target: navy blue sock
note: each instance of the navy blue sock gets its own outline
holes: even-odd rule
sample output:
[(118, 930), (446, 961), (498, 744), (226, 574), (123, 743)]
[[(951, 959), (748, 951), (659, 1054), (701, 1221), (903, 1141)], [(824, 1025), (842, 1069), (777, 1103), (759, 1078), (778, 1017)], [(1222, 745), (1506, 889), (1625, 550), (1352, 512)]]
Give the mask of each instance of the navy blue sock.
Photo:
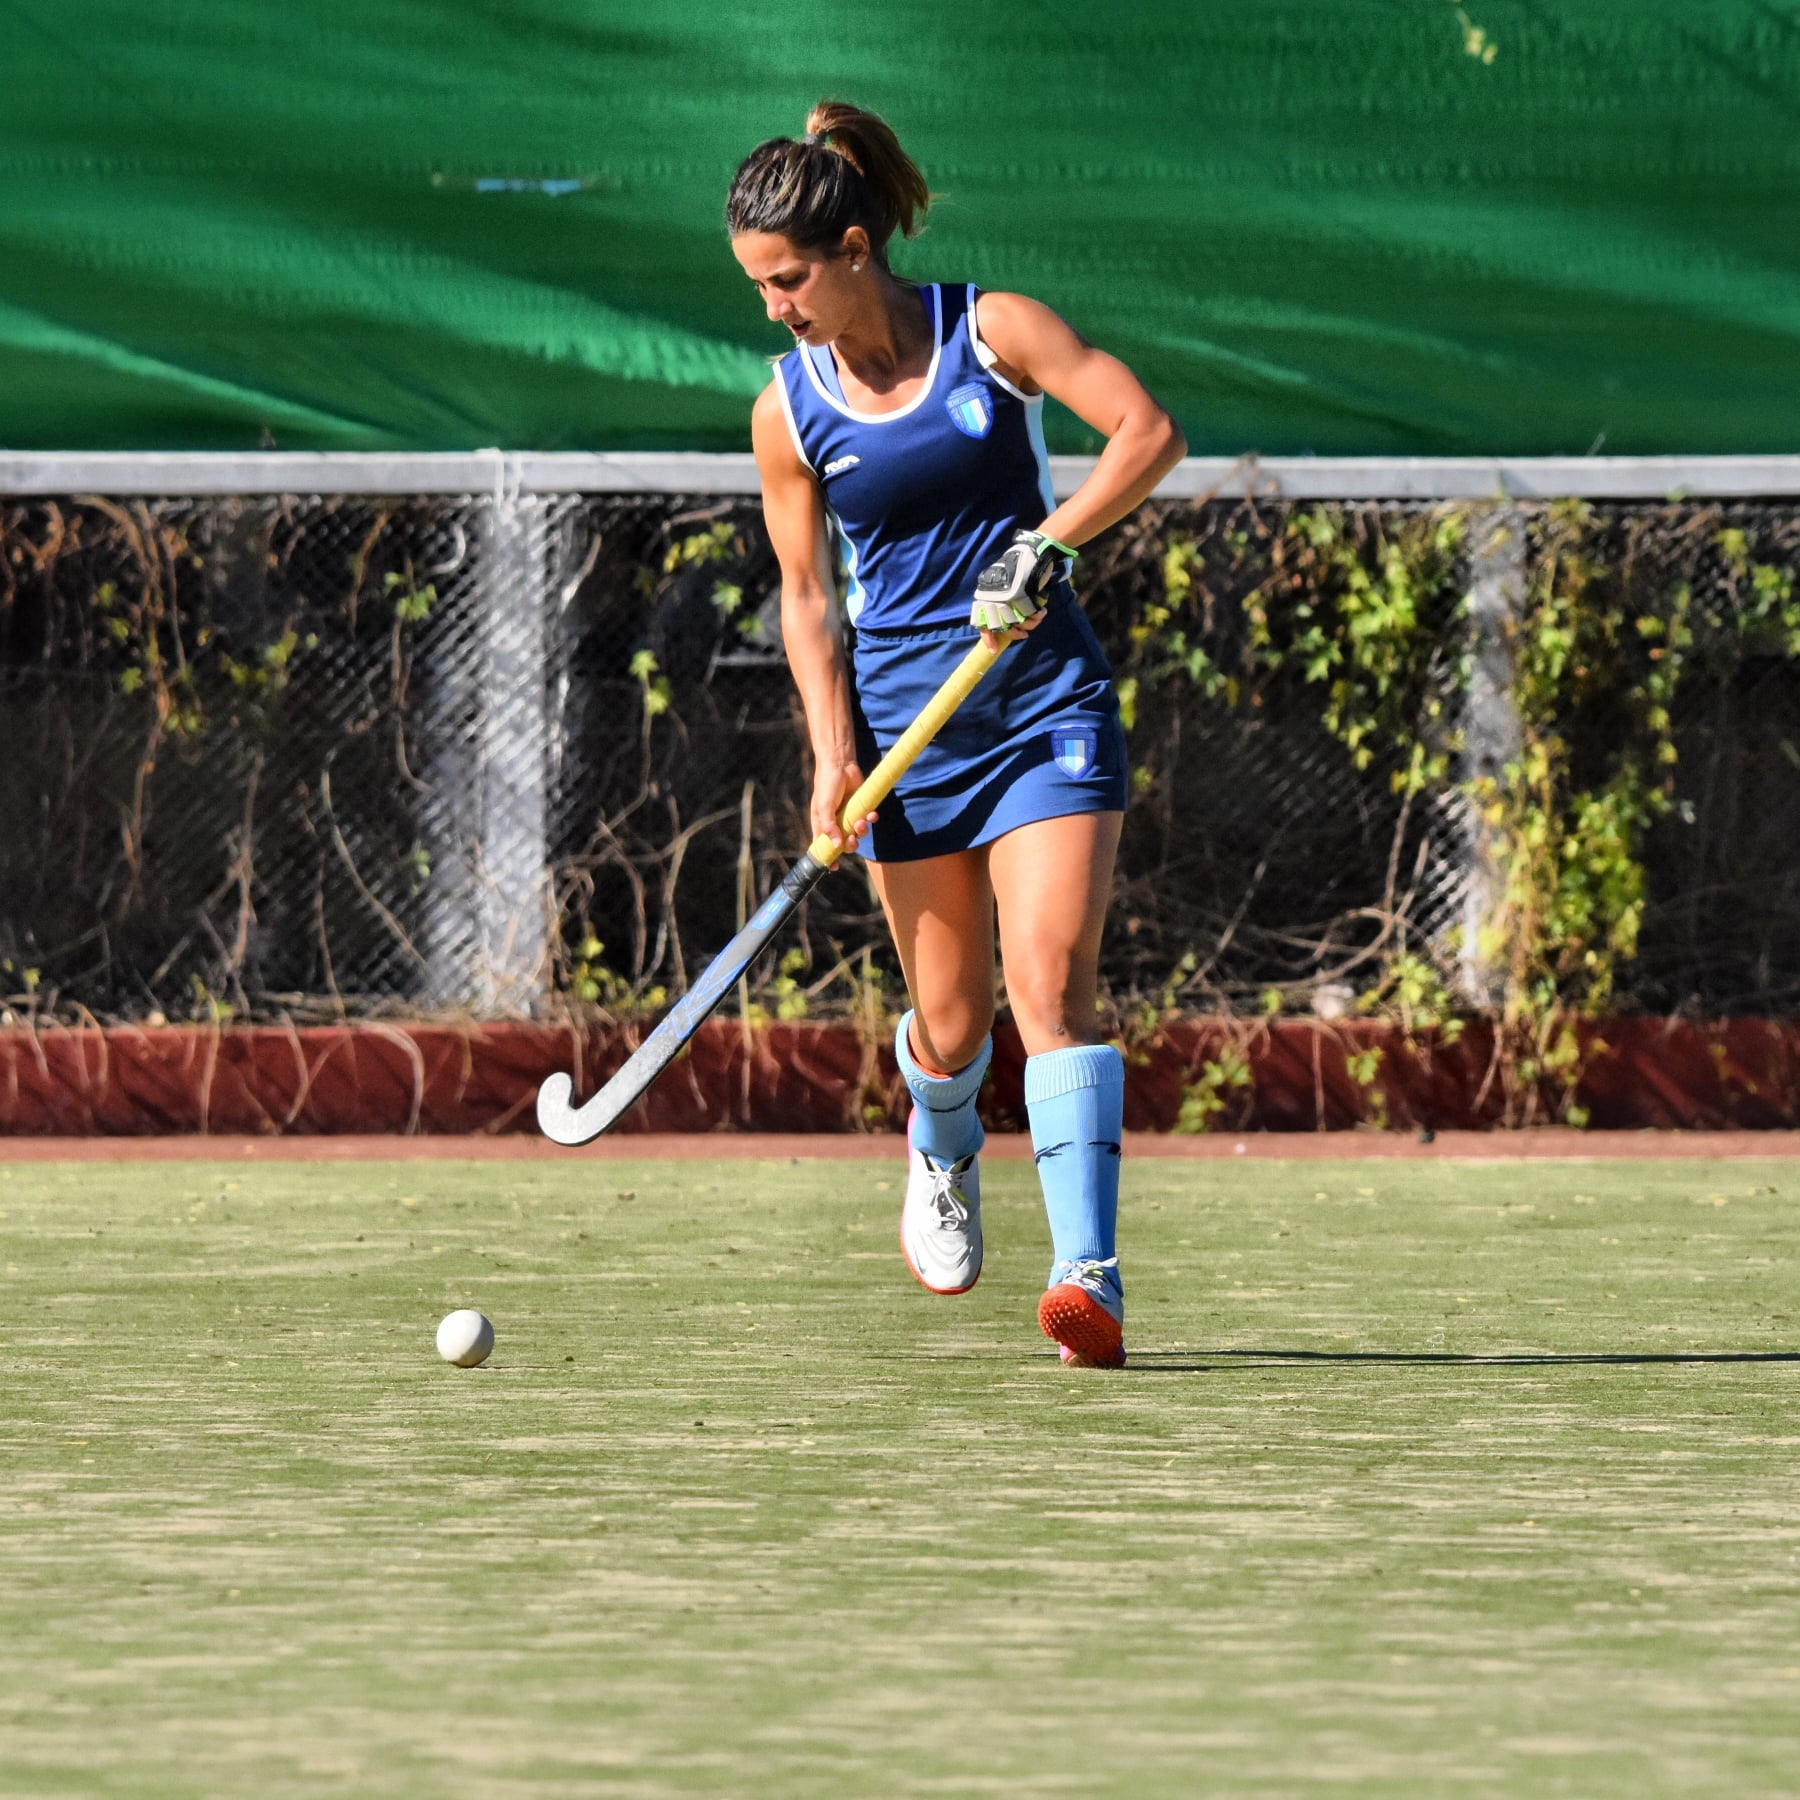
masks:
[(1113, 1046), (1076, 1046), (1027, 1058), (1025, 1073), (1025, 1095), (1036, 1160), (1058, 1264), (1077, 1259), (1110, 1260), (1115, 1254), (1124, 1072), (1123, 1058)]
[(901, 1073), (917, 1107), (911, 1129), (911, 1143), (935, 1162), (948, 1165), (980, 1150), (986, 1138), (974, 1103), (991, 1058), (992, 1036), (986, 1038), (974, 1059), (962, 1071), (947, 1077), (934, 1077), (920, 1068), (910, 1049), (909, 1028), (914, 1015), (910, 1010), (900, 1020), (896, 1034), (896, 1054)]

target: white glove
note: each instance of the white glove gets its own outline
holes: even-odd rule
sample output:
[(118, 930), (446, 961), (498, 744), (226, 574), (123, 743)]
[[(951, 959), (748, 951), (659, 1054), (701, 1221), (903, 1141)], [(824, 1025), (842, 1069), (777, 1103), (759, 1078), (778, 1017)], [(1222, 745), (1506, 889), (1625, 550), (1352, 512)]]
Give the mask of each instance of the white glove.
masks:
[(979, 573), (970, 620), (974, 629), (1002, 633), (1042, 612), (1049, 588), (1058, 575), (1064, 575), (1077, 553), (1073, 548), (1036, 531), (1018, 529), (1003, 555)]

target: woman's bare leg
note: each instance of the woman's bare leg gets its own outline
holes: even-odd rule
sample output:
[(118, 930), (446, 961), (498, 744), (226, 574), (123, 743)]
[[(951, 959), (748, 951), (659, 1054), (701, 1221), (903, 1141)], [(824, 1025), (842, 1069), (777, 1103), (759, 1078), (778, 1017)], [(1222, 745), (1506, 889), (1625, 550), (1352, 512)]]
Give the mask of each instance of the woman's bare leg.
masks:
[(980, 1052), (993, 1024), (995, 976), (994, 895), (988, 876), (986, 847), (918, 861), (867, 865), (900, 957), (914, 1009), (912, 1052), (926, 1072), (942, 1076), (961, 1070)]
[(1011, 831), (988, 847), (988, 875), (998, 903), (999, 931), (1008, 1000), (1028, 1056), (1103, 1041), (1096, 1023), (1097, 968), (1123, 814), (1099, 812), (1038, 821)]

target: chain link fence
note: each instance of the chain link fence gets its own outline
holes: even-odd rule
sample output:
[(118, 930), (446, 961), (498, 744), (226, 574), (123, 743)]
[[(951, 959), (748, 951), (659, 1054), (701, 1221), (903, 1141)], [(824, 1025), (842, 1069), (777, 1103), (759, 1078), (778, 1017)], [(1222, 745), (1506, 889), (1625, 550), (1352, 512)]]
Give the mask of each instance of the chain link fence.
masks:
[[(641, 1012), (683, 989), (809, 839), (803, 723), (780, 650), (775, 571), (754, 500), (728, 496), (546, 494), (503, 490), (449, 497), (41, 498), (0, 501), (0, 993), (12, 1014), (114, 1020), (518, 1014), (575, 1005)], [(1475, 824), (1459, 780), (1399, 791), (1393, 745), (1358, 767), (1323, 721), (1318, 683), (1285, 666), (1210, 693), (1159, 663), (1146, 621), (1167, 593), (1169, 542), (1191, 541), (1206, 641), (1226, 668), (1291, 505), (1236, 499), (1155, 503), (1083, 558), (1084, 597), (1130, 695), (1137, 796), (1128, 819), (1104, 974), (1114, 1004), (1254, 1010), (1262, 993), (1354, 992), (1401, 949), (1453, 963), (1477, 877)], [(1792, 1012), (1800, 1000), (1800, 686), (1792, 661), (1703, 657), (1680, 695), (1679, 803), (1648, 838), (1650, 905), (1627, 1000), (1648, 1007)], [(790, 944), (755, 971), (741, 1002), (784, 1017), (894, 1003), (900, 983), (867, 879), (853, 862), (808, 902)], [(1641, 580), (1695, 580), (1689, 546), (1719, 528), (1720, 508), (1617, 508)], [(1435, 595), (1436, 690), (1454, 714), (1467, 688), (1467, 568)], [(1352, 508), (1373, 543), (1402, 507)], [(1800, 529), (1783, 514), (1777, 536), (1792, 552)]]
[[(1742, 607), (1731, 596), (1743, 586), (1744, 555), (1727, 549), (1732, 539), (1754, 549), (1764, 576), (1800, 586), (1800, 507), (1738, 501), (1721, 505), (1595, 506), (1589, 532), (1592, 552), (1629, 606), (1663, 605), (1678, 591), (1686, 597), (1693, 640), (1671, 709), (1678, 760), (1673, 769), (1674, 804), (1648, 827), (1642, 854), (1647, 879), (1644, 922), (1623, 994), (1640, 1011), (1792, 1016), (1800, 1010), (1800, 658), (1781, 632), (1744, 632)], [(1567, 723), (1578, 757), (1597, 764), (1625, 728), (1614, 695), (1598, 690)]]

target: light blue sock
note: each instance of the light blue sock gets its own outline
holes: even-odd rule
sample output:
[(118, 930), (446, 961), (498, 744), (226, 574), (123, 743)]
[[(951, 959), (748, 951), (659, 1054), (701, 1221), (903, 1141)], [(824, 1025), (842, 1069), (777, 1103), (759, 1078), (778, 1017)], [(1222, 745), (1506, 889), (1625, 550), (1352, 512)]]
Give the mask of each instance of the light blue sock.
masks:
[(1072, 1047), (1029, 1057), (1025, 1069), (1025, 1096), (1039, 1179), (1042, 1185), (1057, 1265), (1078, 1258), (1103, 1260), (1114, 1258), (1123, 1106), (1124, 1063), (1118, 1051), (1110, 1045)]
[(900, 1070), (917, 1108), (911, 1131), (912, 1145), (940, 1164), (951, 1164), (980, 1150), (986, 1138), (976, 1112), (975, 1100), (991, 1059), (992, 1035), (985, 1039), (975, 1058), (962, 1071), (947, 1077), (934, 1077), (919, 1067), (910, 1050), (909, 1029), (914, 1015), (910, 1010), (901, 1018), (894, 1042)]

